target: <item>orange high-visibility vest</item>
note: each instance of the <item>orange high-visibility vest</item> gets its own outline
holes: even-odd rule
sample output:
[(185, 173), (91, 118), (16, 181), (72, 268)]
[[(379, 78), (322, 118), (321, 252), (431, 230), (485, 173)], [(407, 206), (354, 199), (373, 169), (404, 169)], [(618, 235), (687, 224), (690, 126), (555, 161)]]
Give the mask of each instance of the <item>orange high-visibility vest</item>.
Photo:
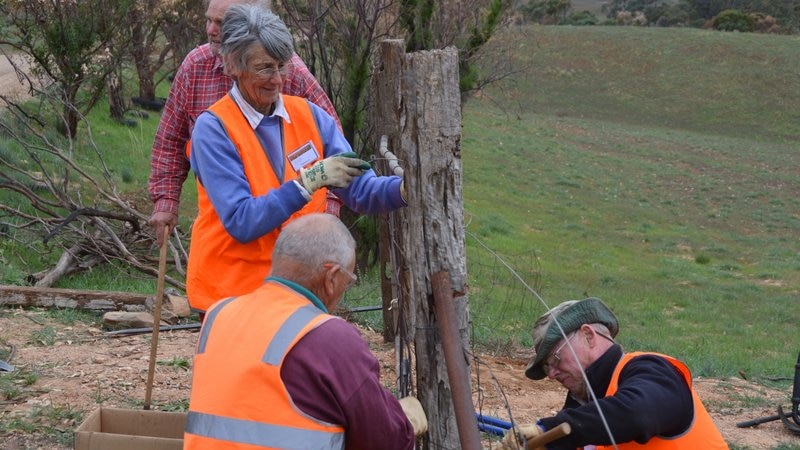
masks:
[(342, 320), (324, 313), (303, 296), (290, 288), (276, 281), (269, 281), (251, 294), (221, 301), (208, 311), (198, 340), (194, 363), (191, 395), (184, 438), (184, 450), (305, 449), (343, 449), (345, 440), (344, 427), (315, 419), (297, 409), (280, 376), (281, 367), (286, 355), (303, 336), (327, 320)]
[[(213, 206), (204, 187), (198, 181), (198, 215), (193, 224), (186, 281), (188, 297), (191, 307), (204, 312), (215, 302), (223, 298), (249, 293), (261, 285), (270, 271), (272, 250), (281, 230), (277, 229), (246, 244), (238, 242), (226, 231)], [(253, 196), (261, 196), (289, 181), (298, 178), (287, 157), (285, 161), (284, 180), (278, 179), (256, 134), (230, 95), (226, 95), (208, 109), (218, 117), (239, 153)], [(317, 161), (324, 159), (324, 146), (310, 107), (304, 98), (283, 96), (284, 105), (291, 118), (291, 123), (283, 122), (283, 147), (285, 156), (311, 140), (319, 153)], [(287, 220), (285, 224), (301, 215), (325, 211), (326, 189), (322, 188), (314, 193), (311, 201)], [(206, 184), (215, 180), (204, 180)]]
[[(701, 450), (727, 450), (728, 446), (693, 388), (691, 374), (687, 366), (682, 362), (669, 356), (657, 353), (643, 352), (634, 352), (623, 355), (616, 367), (606, 393), (606, 397), (613, 395), (618, 390), (618, 378), (625, 365), (634, 357), (644, 355), (656, 355), (664, 358), (677, 368), (687, 382), (692, 394), (694, 409), (694, 417), (689, 429), (680, 435), (671, 437), (654, 437), (644, 444), (634, 442), (618, 443), (617, 447), (621, 450), (626, 449), (636, 449)], [(597, 446), (597, 450), (610, 450), (615, 447), (610, 446)], [(647, 414), (658, 414), (658, 411), (651, 411)]]

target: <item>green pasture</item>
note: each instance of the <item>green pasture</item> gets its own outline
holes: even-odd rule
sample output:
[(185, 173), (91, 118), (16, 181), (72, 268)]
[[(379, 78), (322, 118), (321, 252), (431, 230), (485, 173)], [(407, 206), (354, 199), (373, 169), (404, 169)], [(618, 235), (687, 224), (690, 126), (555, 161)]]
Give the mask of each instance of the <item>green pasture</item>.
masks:
[[(661, 351), (686, 360), (696, 376), (745, 376), (764, 383), (791, 376), (800, 346), (800, 241), (800, 53), (800, 38), (698, 30), (621, 27), (530, 27), (512, 28), (494, 40), (483, 56), (485, 71), (503, 79), (472, 97), (464, 107), (462, 149), (472, 334), (477, 345), (491, 351), (513, 350), (530, 344), (529, 329), (536, 317), (562, 300), (599, 296), (618, 314), (623, 328), (618, 339), (629, 349)], [(117, 185), (146, 215), (151, 211), (146, 191), (150, 147), (159, 117), (154, 113), (130, 129), (107, 120), (107, 106), (101, 105), (90, 115), (91, 134)], [(108, 266), (61, 281), (58, 287), (155, 292), (155, 280), (120, 266)], [(7, 239), (0, 242), (0, 283), (24, 285), (26, 277), (54, 260), (39, 243), (31, 250)], [(349, 305), (380, 304), (377, 278), (364, 273), (363, 283), (347, 296)], [(197, 206), (192, 179), (184, 187), (181, 228), (188, 230)], [(381, 327), (380, 313), (365, 313), (356, 317), (374, 328)], [(0, 137), (0, 151), (14, 154), (6, 137)], [(77, 158), (91, 158), (91, 152), (76, 152)]]
[[(608, 27), (532, 27), (515, 28), (495, 43), (495, 54), (512, 47), (514, 59), (508, 66), (492, 65), (492, 70), (507, 70), (511, 75), (468, 102), (463, 117), (464, 204), (470, 233), (496, 252), (511, 255), (534, 251), (540, 268), (540, 297), (550, 308), (563, 300), (597, 296), (606, 301), (619, 316), (623, 327), (618, 339), (628, 348), (669, 353), (686, 360), (698, 376), (733, 376), (740, 372), (760, 381), (791, 376), (800, 346), (800, 251), (800, 187), (797, 169), (800, 160), (800, 38), (713, 32), (700, 30)], [(526, 302), (505, 291), (512, 287), (493, 285), (488, 279), (473, 279), (471, 304), (475, 314), (492, 318), (479, 328), (479, 336), (502, 342), (503, 338), (528, 345), (530, 324), (546, 307), (530, 292)], [(493, 257), (468, 240), (470, 266)]]

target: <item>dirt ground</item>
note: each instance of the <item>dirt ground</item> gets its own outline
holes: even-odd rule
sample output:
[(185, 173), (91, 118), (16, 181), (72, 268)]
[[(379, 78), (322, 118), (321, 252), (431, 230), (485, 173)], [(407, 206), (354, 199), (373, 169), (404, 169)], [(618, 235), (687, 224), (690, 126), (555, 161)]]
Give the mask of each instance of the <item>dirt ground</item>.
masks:
[[(17, 99), (25, 95), (27, 91), (24, 86), (19, 80), (12, 66), (6, 57), (0, 54), (0, 95), (8, 96), (12, 99)], [(19, 65), (23, 62), (20, 60), (15, 60)]]
[[(102, 330), (77, 321), (71, 326), (62, 325), (43, 310), (1, 309), (0, 314), (0, 343), (7, 350), (14, 348), (8, 360), (21, 372), (36, 374), (35, 382), (31, 384), (17, 377), (10, 388), (1, 378), (14, 375), (0, 373), (0, 437), (0, 449), (70, 449), (72, 432), (86, 414), (101, 405), (135, 409), (141, 409), (144, 402), (151, 344), (150, 334), (111, 338)], [(739, 449), (800, 448), (800, 437), (789, 433), (778, 420), (753, 428), (736, 428), (735, 423), (774, 414), (778, 404), (790, 406), (790, 393), (771, 389), (739, 379), (697, 379), (696, 387), (727, 441)], [(565, 393), (558, 383), (548, 381), (534, 382), (524, 377), (525, 355), (521, 350), (518, 357), (480, 355), (480, 384), (473, 371), (474, 402), (487, 415), (508, 420), (499, 386), (508, 400), (515, 421), (522, 423), (555, 413), (562, 403)], [(191, 380), (190, 364), (197, 333), (190, 331), (160, 332), (152, 398), (152, 409), (170, 410), (185, 405), (189, 395)], [(381, 362), (384, 384), (392, 384), (394, 379), (394, 352), (391, 346), (383, 343), (379, 333), (362, 328), (362, 332)], [(492, 446), (488, 435), (483, 435), (485, 448)]]

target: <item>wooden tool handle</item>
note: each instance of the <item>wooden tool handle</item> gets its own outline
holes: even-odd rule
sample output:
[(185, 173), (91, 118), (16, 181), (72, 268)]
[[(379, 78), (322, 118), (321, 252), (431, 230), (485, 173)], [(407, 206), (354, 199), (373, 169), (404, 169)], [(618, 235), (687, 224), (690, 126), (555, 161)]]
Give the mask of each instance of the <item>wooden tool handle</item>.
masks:
[(571, 426), (565, 422), (529, 440), (526, 441), (526, 450), (534, 450), (550, 442), (568, 435), (571, 433)]
[(164, 234), (160, 251), (158, 275), (154, 311), (154, 319), (151, 340), (151, 348), (144, 406), (144, 410), (150, 410), (151, 397), (156, 360), (158, 339), (159, 335), (161, 317), (162, 299), (164, 292), (166, 269), (167, 252), (170, 228), (165, 226)]

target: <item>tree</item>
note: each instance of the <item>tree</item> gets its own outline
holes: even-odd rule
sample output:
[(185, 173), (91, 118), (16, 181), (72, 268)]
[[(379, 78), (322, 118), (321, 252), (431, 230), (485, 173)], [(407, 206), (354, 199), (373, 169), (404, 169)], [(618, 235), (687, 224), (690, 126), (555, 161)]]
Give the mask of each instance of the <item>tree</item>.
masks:
[[(469, 93), (479, 85), (484, 84), (485, 80), (482, 81), (475, 64), (475, 57), (477, 53), (490, 39), (496, 30), (500, 22), (504, 8), (503, 0), (492, 0), (484, 17), (478, 20), (471, 28), (469, 35), (464, 44), (459, 47), (459, 85), (462, 96), (462, 103), (466, 101)], [(568, 2), (570, 0), (558, 0)]]
[(163, 3), (158, 0), (137, 1), (130, 9), (130, 20), (126, 22), (129, 28), (130, 38), (130, 51), (139, 81), (139, 97), (146, 100), (155, 100), (155, 82), (154, 77), (156, 72), (163, 64), (169, 51), (169, 45), (162, 47), (154, 59), (155, 47), (158, 42), (160, 25), (164, 12), (158, 7)]
[(724, 10), (713, 19), (712, 24), (715, 30), (728, 31), (753, 32), (755, 29), (755, 17), (750, 14), (744, 13), (740, 11), (731, 9), (732, 10)]
[(169, 60), (175, 69), (191, 49), (203, 41), (204, 32), (197, 24), (203, 23), (204, 3), (190, 0), (145, 0), (134, 3), (129, 19), (126, 23), (130, 37), (130, 53), (139, 81), (139, 100), (145, 104), (156, 101), (155, 89), (160, 80), (155, 77)]
[[(35, 104), (19, 104), (1, 95), (4, 113), (0, 115), (0, 132), (3, 136), (3, 145), (0, 149), (0, 192), (4, 201), (0, 204), (0, 220), (4, 239), (15, 241), (29, 252), (28, 261), (40, 256), (45, 262), (60, 252), (58, 262), (51, 268), (27, 275), (27, 280), (40, 287), (50, 287), (64, 276), (113, 261), (123, 262), (123, 270), (133, 269), (149, 276), (157, 276), (157, 258), (152, 255), (153, 236), (147, 223), (147, 214), (136, 209), (135, 203), (120, 192), (100, 150), (91, 139), (91, 126), (87, 123), (82, 123), (80, 144), (62, 136), (54, 135)], [(186, 255), (178, 247), (172, 247), (176, 261), (186, 261)], [(185, 290), (184, 283), (167, 276), (167, 283)], [(65, 104), (64, 111), (73, 109)], [(74, 148), (81, 144), (80, 153)]]
[(565, 20), (568, 12), (572, 6), (570, 0), (530, 0), (527, 5), (522, 8), (523, 15), (528, 20), (543, 24), (558, 24)]
[(403, 0), (400, 5), (399, 18), (399, 24), (400, 28), (406, 30), (407, 39), (406, 48), (406, 52), (414, 52), (431, 48), (433, 36), (432, 25), (432, 17), (435, 7), (433, 0)]
[(690, 15), (693, 17), (705, 20), (710, 20), (724, 10), (729, 9), (743, 9), (742, 7), (748, 0), (681, 0), (681, 3), (690, 11)]
[[(335, 2), (316, 0), (288, 0), (281, 3), (281, 13), (290, 29), (297, 33), (296, 50), (331, 98), (339, 116), (345, 136), (359, 154), (367, 158), (375, 151), (366, 147), (370, 141), (370, 130), (366, 128), (365, 111), (370, 101), (368, 87), (371, 74), (373, 53), (381, 39), (405, 36), (407, 49), (420, 50), (440, 49), (452, 45), (458, 47), (462, 92), (466, 93), (496, 78), (496, 72), (482, 78), (474, 67), (477, 52), (491, 37), (500, 22), (505, 5), (502, 0), (433, 1), (429, 0), (346, 0)], [(345, 222), (352, 225), (351, 230), (359, 243), (358, 265), (362, 268), (372, 264), (377, 254), (377, 227), (373, 218), (357, 217), (344, 210), (342, 216)]]
[(793, 0), (751, 0), (746, 11), (772, 17), (775, 18), (783, 31), (797, 33), (800, 28), (800, 2)]
[(405, 37), (408, 51), (441, 49), (452, 45), (458, 47), (462, 78), (469, 81), (465, 84), (462, 80), (462, 91), (468, 91), (484, 84), (483, 77), (476, 76), (471, 63), (477, 52), (491, 37), (500, 23), (507, 6), (503, 0), (447, 0), (435, 2), (431, 0), (349, 0), (337, 2), (326, 2), (319, 0), (290, 0), (282, 2), (281, 12), (290, 28), (299, 34), (296, 49), (331, 98), (340, 116), (346, 136), (360, 152), (362, 117), (367, 100), (366, 86), (370, 77), (371, 58), (377, 42), (388, 37)]
[(649, 23), (657, 23), (663, 16), (668, 14), (669, 10), (674, 7), (673, 1), (664, 0), (614, 0), (603, 5), (602, 11), (606, 13), (607, 18), (612, 19), (617, 19), (620, 12), (630, 12), (632, 17), (634, 13), (639, 12), (647, 18)]
[(590, 26), (598, 24), (598, 19), (592, 12), (584, 10), (571, 13), (564, 22), (566, 24), (580, 26)]
[(204, 17), (207, 2), (194, 0), (169, 0), (169, 6), (161, 24), (161, 30), (167, 44), (171, 49), (171, 65), (175, 70), (191, 50), (198, 45), (206, 41), (206, 37), (204, 25), (205, 21)]
[(0, 14), (6, 18), (10, 25), (2, 33), (0, 44), (8, 45), (28, 58), (32, 66), (33, 74), (38, 75), (39, 84), (30, 88), (52, 90), (58, 93), (62, 109), (61, 120), (57, 125), (60, 132), (67, 137), (74, 137), (80, 117), (88, 112), (104, 94), (106, 76), (120, 64), (121, 55), (114, 46), (114, 40), (127, 15), (132, 0), (71, 0), (47, 2), (34, 2), (23, 0), (6, 0), (0, 4)]
[(690, 17), (707, 21), (712, 19), (726, 10), (736, 10), (746, 13), (759, 14), (775, 18), (784, 32), (796, 32), (800, 26), (800, 3), (795, 0), (682, 0), (677, 4), (690, 15)]

